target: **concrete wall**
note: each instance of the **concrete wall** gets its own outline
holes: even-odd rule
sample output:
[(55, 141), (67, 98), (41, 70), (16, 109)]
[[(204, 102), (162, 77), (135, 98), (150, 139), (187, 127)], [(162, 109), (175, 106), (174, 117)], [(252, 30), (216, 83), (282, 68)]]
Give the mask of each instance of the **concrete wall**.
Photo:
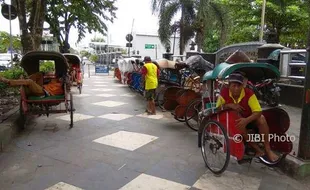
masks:
[[(160, 41), (158, 36), (154, 35), (136, 34), (135, 34), (133, 38), (132, 44), (133, 46), (131, 50), (135, 50), (135, 52), (139, 51), (139, 55), (143, 56), (142, 57), (146, 56), (150, 56), (153, 59), (158, 59), (162, 58), (163, 53), (167, 52), (164, 46)], [(176, 37), (175, 40), (175, 46), (174, 55), (178, 55), (180, 54), (179, 45), (179, 37)], [(155, 48), (153, 49), (145, 49), (145, 44), (153, 44), (157, 45), (157, 52)], [(171, 37), (170, 43), (171, 41), (170, 47), (171, 45), (171, 52), (170, 50), (171, 54), (173, 50), (173, 37)], [(189, 45), (187, 45), (183, 54), (184, 56), (186, 51), (189, 51)], [(156, 56), (157, 53), (157, 58)]]

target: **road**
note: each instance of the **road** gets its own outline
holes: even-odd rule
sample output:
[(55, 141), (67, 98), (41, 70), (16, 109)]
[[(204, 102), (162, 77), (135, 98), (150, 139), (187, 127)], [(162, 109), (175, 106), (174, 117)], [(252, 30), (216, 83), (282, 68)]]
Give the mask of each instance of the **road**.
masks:
[(277, 169), (272, 169), (254, 161), (250, 164), (239, 165), (232, 160), (226, 172), (219, 177), (212, 175), (205, 167), (200, 150), (197, 145), (197, 134), (183, 124), (175, 120), (167, 113), (158, 112), (156, 116), (145, 116), (145, 104), (143, 97), (133, 92), (126, 86), (121, 84), (111, 76), (93, 76), (89, 77), (85, 75), (83, 91), (79, 96), (77, 89), (73, 89), (76, 112), (74, 116), (74, 128), (69, 129), (69, 116), (65, 114), (52, 115), (48, 118), (44, 116), (31, 119), (27, 125), (27, 129), (8, 146), (4, 153), (0, 154), (0, 189), (27, 189), (31, 190), (54, 189), (69, 189), (73, 187), (77, 189), (103, 190), (164, 189), (170, 190), (191, 189), (209, 189), (214, 190), (221, 189), (260, 189), (285, 190), (310, 189), (303, 182), (297, 181), (286, 176)]

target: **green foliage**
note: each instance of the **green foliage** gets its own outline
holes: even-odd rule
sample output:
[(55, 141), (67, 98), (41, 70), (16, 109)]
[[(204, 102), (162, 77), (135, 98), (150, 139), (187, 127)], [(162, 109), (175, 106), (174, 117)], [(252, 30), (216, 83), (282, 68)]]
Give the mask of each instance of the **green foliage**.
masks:
[(51, 31), (57, 38), (60, 44), (64, 46), (68, 46), (69, 36), (71, 27), (77, 28), (78, 32), (78, 42), (85, 37), (86, 32), (92, 33), (92, 31), (99, 32), (104, 35), (107, 30), (107, 24), (103, 21), (108, 21), (113, 22), (113, 19), (116, 17), (115, 12), (117, 9), (115, 6), (115, 0), (97, 0), (93, 1), (77, 0), (73, 1), (67, 0), (60, 1), (52, 0), (47, 0), (47, 12), (45, 15), (45, 19), (47, 23), (49, 23)]
[(87, 51), (83, 50), (80, 52), (81, 57), (84, 58), (82, 57), (87, 57), (89, 60), (89, 58), (91, 55), (92, 54)]
[[(306, 5), (304, 5), (305, 2), (297, 0), (268, 0), (266, 4), (266, 8), (265, 21), (266, 29), (275, 31), (276, 37), (280, 42), (281, 44), (290, 46), (292, 45), (301, 47), (306, 44), (306, 37), (305, 33), (309, 25), (309, 15), (307, 15)], [(243, 0), (222, 0), (228, 5), (229, 5), (231, 21), (231, 27), (229, 31), (229, 37), (227, 44), (251, 41), (258, 41), (258, 36), (260, 28), (262, 7), (263, 0), (254, 0), (250, 2)]]
[(91, 38), (91, 42), (105, 42), (104, 38), (96, 37), (92, 39)]
[[(152, 9), (153, 13), (159, 13), (159, 27), (158, 32), (160, 40), (163, 44), (166, 47), (170, 46), (170, 37), (173, 33), (176, 28), (180, 36), (180, 43), (179, 41), (180, 49), (180, 54), (182, 54), (185, 49), (185, 45), (194, 35), (194, 29), (192, 25), (194, 21), (195, 16), (195, 12), (194, 5), (195, 1), (191, 0), (152, 0)], [(177, 23), (171, 24), (172, 20), (179, 11), (181, 12), (181, 17)]]
[(90, 61), (93, 62), (97, 62), (99, 59), (98, 55), (92, 54), (89, 58)]
[[(0, 53), (6, 53), (8, 50), (10, 46), (10, 37), (9, 33), (2, 31), (0, 31)], [(19, 36), (12, 36), (12, 45), (14, 50), (20, 51), (22, 48), (20, 38)]]
[(52, 61), (44, 61), (44, 63), (41, 63), (40, 66), (40, 71), (47, 73), (48, 72), (54, 72), (55, 70), (55, 63)]
[[(23, 76), (24, 77), (26, 75), (22, 68), (18, 66), (14, 66), (12, 69), (4, 71), (5, 72), (0, 72), (0, 76), (1, 76), (8, 79), (19, 79)], [(6, 91), (9, 87), (9, 86), (5, 84), (0, 82), (0, 91), (3, 92), (1, 91)]]

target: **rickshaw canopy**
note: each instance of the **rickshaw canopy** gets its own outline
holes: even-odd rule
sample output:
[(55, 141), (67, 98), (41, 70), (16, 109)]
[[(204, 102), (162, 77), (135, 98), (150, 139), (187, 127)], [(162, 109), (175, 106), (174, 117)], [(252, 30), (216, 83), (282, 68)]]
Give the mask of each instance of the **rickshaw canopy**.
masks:
[(80, 65), (82, 61), (80, 57), (76, 54), (65, 53), (63, 54), (67, 60), (68, 63), (77, 64), (79, 64)]
[(187, 58), (185, 62), (189, 67), (189, 68), (195, 71), (196, 70), (204, 70), (206, 72), (212, 70), (214, 67), (215, 66), (211, 63), (207, 61), (200, 55), (192, 55), (194, 56), (190, 56), (188, 59)]
[(40, 62), (43, 61), (54, 61), (55, 67), (55, 75), (58, 76), (62, 76), (66, 74), (67, 74), (69, 66), (65, 57), (61, 53), (53, 51), (33, 51), (26, 53), (22, 58), (21, 62), (21, 66), (29, 76), (40, 71)]
[(159, 67), (161, 68), (159, 69), (175, 69), (175, 65), (176, 63), (175, 61), (171, 61), (166, 59), (160, 59), (155, 61), (157, 62)]
[(213, 71), (210, 71), (206, 73), (203, 77), (203, 81), (219, 79), (223, 80), (226, 77), (232, 73), (238, 71), (245, 73), (245, 74), (248, 79), (249, 80), (253, 82), (257, 82), (264, 79), (271, 78), (276, 79), (280, 77), (280, 73), (278, 69), (274, 66), (270, 64), (266, 63), (243, 63), (229, 64), (224, 62), (216, 66)]

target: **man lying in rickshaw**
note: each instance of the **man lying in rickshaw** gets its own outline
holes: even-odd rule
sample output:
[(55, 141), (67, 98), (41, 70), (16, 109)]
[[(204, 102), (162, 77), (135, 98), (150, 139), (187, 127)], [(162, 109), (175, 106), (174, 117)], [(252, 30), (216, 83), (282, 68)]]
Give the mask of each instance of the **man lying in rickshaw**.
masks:
[(43, 84), (43, 74), (42, 72), (38, 72), (34, 74), (33, 74), (28, 77), (30, 79), (19, 79), (15, 80), (7, 79), (3, 77), (0, 76), (0, 82), (6, 83), (7, 85), (12, 86), (24, 86), (26, 87), (26, 91), (25, 91), (27, 96), (37, 96), (42, 97), (47, 96), (62, 95), (64, 94), (63, 83), (60, 79), (51, 79), (51, 81), (47, 84)]
[(264, 116), (262, 114), (262, 109), (256, 96), (252, 90), (244, 87), (245, 80), (243, 75), (239, 73), (232, 73), (228, 78), (228, 88), (223, 88), (217, 101), (216, 107), (219, 109), (223, 109), (228, 108), (238, 111), (241, 116), (237, 121), (236, 127), (241, 131), (241, 134), (246, 142), (255, 149), (257, 157), (264, 156), (265, 153), (260, 148), (257, 144), (253, 142), (249, 142), (248, 129), (253, 129), (253, 127), (257, 127), (259, 129), (259, 133), (263, 135), (264, 139), (264, 145), (266, 153), (270, 161), (276, 161), (279, 157), (271, 150), (268, 137), (269, 135), (269, 128)]

